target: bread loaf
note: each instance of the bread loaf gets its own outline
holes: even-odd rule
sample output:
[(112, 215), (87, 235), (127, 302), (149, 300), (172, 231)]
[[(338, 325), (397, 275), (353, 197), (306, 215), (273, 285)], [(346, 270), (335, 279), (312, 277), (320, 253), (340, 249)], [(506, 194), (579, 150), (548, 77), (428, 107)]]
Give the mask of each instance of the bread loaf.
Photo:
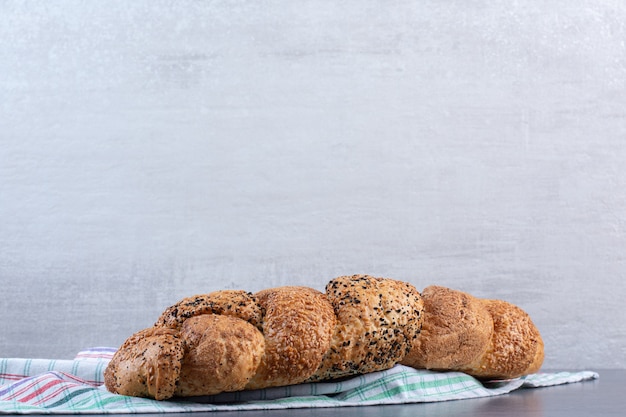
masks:
[(105, 370), (105, 384), (108, 390), (119, 394), (148, 397), (162, 400), (177, 396), (207, 395), (227, 391), (262, 388), (328, 379), (390, 368), (403, 358), (410, 350), (421, 329), (422, 305), (420, 294), (412, 285), (394, 280), (361, 275), (338, 277), (327, 285), (325, 294), (307, 287), (282, 287), (264, 290), (254, 294), (238, 290), (225, 290), (186, 298), (167, 308), (152, 327), (138, 332), (124, 342)]
[(440, 286), (429, 286), (420, 294), (412, 284), (364, 275), (336, 277), (326, 285), (325, 293), (306, 287), (288, 286), (263, 290), (254, 294), (239, 290), (224, 290), (185, 298), (165, 310), (152, 327), (137, 332), (124, 342), (105, 370), (105, 385), (110, 392), (158, 399), (216, 394), (221, 392), (263, 388), (326, 380), (387, 369), (398, 363), (420, 369), (461, 371), (482, 379), (509, 379), (535, 372), (540, 368), (544, 358), (544, 346), (540, 334), (528, 315), (520, 308), (504, 301), (477, 298), (464, 292)]

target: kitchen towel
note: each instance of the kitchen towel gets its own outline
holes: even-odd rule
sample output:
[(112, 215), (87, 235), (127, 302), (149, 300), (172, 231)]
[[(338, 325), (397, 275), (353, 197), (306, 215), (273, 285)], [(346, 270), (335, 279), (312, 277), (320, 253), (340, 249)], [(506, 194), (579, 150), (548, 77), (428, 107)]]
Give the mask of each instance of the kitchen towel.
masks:
[(505, 394), (520, 388), (533, 388), (577, 382), (599, 378), (598, 374), (590, 371), (547, 373), (539, 373), (512, 380), (483, 383), (468, 375), (458, 372), (437, 372), (415, 369), (399, 365), (387, 370), (336, 381), (312, 383), (258, 390), (227, 393), (212, 396), (162, 401), (118, 395), (108, 392), (103, 385), (103, 372), (116, 349), (112, 348), (93, 348), (81, 352), (72, 360), (23, 359), (17, 358), (0, 359), (0, 414), (119, 414), (241, 410), (259, 410), (417, 403), (478, 398)]

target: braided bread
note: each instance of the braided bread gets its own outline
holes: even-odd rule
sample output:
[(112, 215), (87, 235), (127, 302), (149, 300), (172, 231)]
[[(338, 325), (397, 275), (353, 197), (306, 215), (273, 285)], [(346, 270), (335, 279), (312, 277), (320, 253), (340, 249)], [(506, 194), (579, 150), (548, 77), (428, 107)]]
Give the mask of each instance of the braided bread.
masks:
[(398, 363), (420, 369), (461, 371), (482, 379), (509, 379), (535, 372), (540, 368), (544, 358), (544, 346), (540, 334), (528, 315), (518, 307), (504, 301), (477, 298), (463, 292), (439, 286), (428, 286), (421, 294), (409, 283), (363, 275), (337, 277), (328, 283), (324, 293), (307, 287), (288, 286), (263, 290), (254, 294), (239, 290), (224, 290), (186, 298), (167, 308), (152, 327), (137, 332), (124, 342), (105, 370), (105, 385), (110, 392), (158, 399), (216, 394), (222, 392), (263, 388), (326, 380), (387, 369)]
[(236, 290), (227, 290), (186, 298), (167, 308), (152, 327), (139, 331), (124, 342), (105, 370), (105, 385), (109, 391), (120, 394), (146, 397), (162, 400), (177, 396), (211, 395), (221, 392), (295, 384), (387, 369), (393, 366), (409, 352), (421, 329), (423, 304), (419, 293), (411, 284), (365, 275), (335, 278), (326, 286), (326, 294), (307, 287), (282, 287), (264, 290), (254, 294)]

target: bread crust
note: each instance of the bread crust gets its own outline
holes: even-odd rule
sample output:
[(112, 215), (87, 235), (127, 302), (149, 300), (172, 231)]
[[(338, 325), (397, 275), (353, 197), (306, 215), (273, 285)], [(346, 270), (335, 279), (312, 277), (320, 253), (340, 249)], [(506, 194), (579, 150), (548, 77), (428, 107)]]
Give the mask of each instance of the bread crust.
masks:
[(246, 389), (255, 389), (301, 383), (312, 375), (318, 367), (323, 356), (330, 346), (331, 337), (336, 324), (336, 318), (332, 307), (323, 293), (308, 287), (287, 286), (260, 291), (254, 296), (265, 313), (262, 327), (265, 338), (265, 353), (256, 374), (248, 384)]
[(247, 321), (261, 330), (263, 315), (264, 313), (253, 294), (242, 290), (220, 290), (206, 294), (201, 294), (184, 298), (175, 304), (167, 308), (156, 321), (155, 326), (179, 329), (186, 320), (192, 317), (205, 314), (215, 314), (232, 316)]
[(481, 379), (510, 379), (537, 372), (541, 366), (544, 358), (544, 345), (538, 330), (527, 313), (517, 306), (502, 300), (481, 299), (480, 301), (492, 317), (494, 325), (494, 330), (486, 351), (482, 356), (464, 366), (460, 367), (459, 370)]
[(334, 332), (330, 349), (324, 356), (321, 365), (312, 377), (310, 381), (338, 378), (350, 375), (387, 369), (393, 366), (407, 354), (420, 332), (422, 321), (423, 304), (418, 291), (410, 284), (390, 279), (377, 278), (366, 275), (340, 276), (326, 285), (326, 293), (334, 309), (338, 322)]
[(467, 293), (440, 286), (429, 286), (422, 291), (422, 297), (424, 304), (424, 321), (420, 336), (415, 342), (410, 352), (400, 363), (416, 368), (439, 370), (457, 369), (458, 367), (472, 362), (486, 351), (493, 332), (493, 320), (489, 313), (478, 299)]
[(517, 306), (505, 301), (477, 298), (467, 293), (440, 286), (429, 286), (422, 291), (425, 308), (422, 332), (410, 352), (401, 363), (419, 369), (446, 370), (461, 371), (480, 379), (510, 379), (537, 372), (543, 363), (544, 355), (544, 345), (538, 330), (527, 313)]
[(265, 340), (262, 333), (255, 327), (247, 321), (231, 316), (212, 314), (203, 314), (187, 319), (182, 325), (180, 332), (182, 338), (185, 342), (185, 356), (175, 394), (183, 397), (216, 394), (222, 392), (243, 390), (257, 370), (265, 351)]
[(177, 331), (169, 328), (152, 327), (137, 332), (126, 340), (116, 353), (105, 370), (104, 375), (105, 385), (110, 392), (126, 395), (152, 398), (160, 400), (172, 397), (179, 379), (184, 354), (183, 341)]
[(225, 290), (184, 298), (164, 311), (153, 326), (135, 333), (124, 342), (105, 370), (105, 385), (109, 391), (126, 395), (149, 397), (162, 400), (177, 396), (213, 395), (220, 392), (264, 388), (332, 379), (387, 369), (399, 363), (417, 368), (462, 371), (481, 379), (506, 379), (536, 372), (544, 360), (544, 346), (540, 334), (526, 313), (518, 307), (504, 301), (480, 299), (467, 293), (440, 286), (429, 286), (421, 293), (409, 283), (366, 275), (336, 277), (327, 284), (325, 294), (308, 287), (288, 286), (266, 289), (254, 294), (240, 290)]

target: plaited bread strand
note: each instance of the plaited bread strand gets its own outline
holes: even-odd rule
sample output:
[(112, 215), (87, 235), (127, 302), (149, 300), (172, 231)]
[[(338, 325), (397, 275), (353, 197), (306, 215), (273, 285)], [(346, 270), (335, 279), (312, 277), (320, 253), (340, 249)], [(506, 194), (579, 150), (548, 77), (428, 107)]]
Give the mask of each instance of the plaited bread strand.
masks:
[(527, 313), (520, 308), (505, 301), (476, 298), (464, 292), (440, 286), (430, 286), (421, 291), (424, 304), (424, 322), (421, 334), (410, 352), (400, 363), (419, 369), (446, 370), (461, 371), (480, 379), (510, 379), (537, 372), (543, 363), (544, 355), (544, 345), (539, 332)]
[(152, 328), (143, 330), (130, 337), (117, 352), (105, 371), (105, 383), (108, 390), (120, 394), (142, 396), (163, 400), (176, 396), (212, 395), (221, 392), (294, 384), (310, 380), (321, 380), (390, 368), (406, 355), (420, 331), (423, 307), (419, 293), (412, 285), (393, 280), (361, 275), (336, 278), (327, 285), (328, 295), (307, 287), (279, 287), (252, 294), (241, 291), (227, 290), (186, 298), (165, 310)]

